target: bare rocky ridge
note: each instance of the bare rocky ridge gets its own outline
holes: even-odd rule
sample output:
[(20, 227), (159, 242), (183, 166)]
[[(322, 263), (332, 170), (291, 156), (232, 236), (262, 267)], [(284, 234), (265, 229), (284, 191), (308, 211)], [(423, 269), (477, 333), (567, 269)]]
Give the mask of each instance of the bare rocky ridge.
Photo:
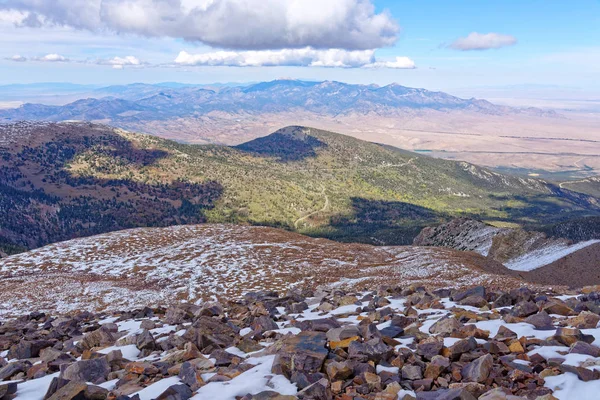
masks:
[(107, 314), (78, 310), (64, 316), (34, 312), (16, 319), (3, 320), (0, 326), (0, 399), (28, 399), (32, 397), (56, 400), (153, 399), (270, 400), (428, 400), (432, 399), (533, 400), (570, 399), (575, 392), (579, 400), (595, 400), (600, 374), (595, 368), (600, 362), (600, 293), (591, 288), (583, 293), (563, 296), (548, 292), (536, 292), (524, 287), (504, 292), (480, 286), (464, 290), (449, 289), (431, 290), (416, 286), (381, 286), (377, 290), (347, 291), (338, 289), (319, 291), (294, 289), (282, 295), (272, 291), (251, 292), (234, 302), (190, 304), (134, 309)]
[[(414, 241), (415, 246), (441, 246), (466, 251), (473, 250), (495, 261), (504, 265), (509, 269), (527, 273), (518, 275), (535, 282), (542, 282), (547, 284), (551, 282), (576, 286), (599, 283), (599, 277), (595, 272), (596, 267), (600, 262), (600, 254), (596, 251), (598, 240), (589, 240), (576, 243), (567, 239), (549, 237), (544, 233), (520, 229), (502, 228), (497, 228), (478, 221), (467, 219), (457, 219), (448, 223), (433, 227), (425, 228)], [(551, 277), (562, 277), (558, 281)], [(574, 260), (582, 261), (582, 263), (575, 262)], [(573, 279), (569, 279), (570, 273)]]
[(463, 251), (474, 251), (485, 256), (489, 254), (495, 236), (504, 230), (486, 224), (480, 221), (464, 218), (458, 218), (441, 225), (424, 228), (412, 243), (417, 246), (435, 246), (452, 248)]
[(218, 298), (225, 299), (238, 298), (250, 290), (286, 290), (300, 286), (314, 289), (320, 286), (353, 288), (402, 283), (425, 284), (431, 287), (445, 287), (450, 282), (457, 287), (485, 284), (504, 289), (519, 287), (524, 283), (500, 265), (478, 254), (442, 248), (403, 246), (375, 246), (355, 244), (343, 244), (323, 239), (316, 239), (274, 228), (211, 224), (128, 230), (58, 243), (0, 260), (0, 316), (32, 311), (66, 312), (85, 309), (91, 311), (112, 310), (135, 306), (168, 305), (181, 300), (192, 302)]

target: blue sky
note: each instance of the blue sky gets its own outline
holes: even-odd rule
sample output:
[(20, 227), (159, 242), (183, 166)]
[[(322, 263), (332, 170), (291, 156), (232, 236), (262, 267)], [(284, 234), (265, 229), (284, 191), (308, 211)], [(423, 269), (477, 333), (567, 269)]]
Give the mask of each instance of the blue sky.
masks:
[[(196, 83), (261, 81), (285, 77), (319, 80), (332, 79), (350, 82), (383, 84), (397, 82), (405, 85), (443, 90), (470, 87), (539, 84), (598, 90), (600, 85), (600, 0), (561, 1), (467, 0), (372, 1), (366, 0), (281, 0), (260, 11), (259, 17), (245, 15), (255, 7), (279, 0), (194, 0), (170, 0), (171, 8), (160, 8), (161, 0), (154, 2), (156, 9), (150, 10), (149, 0), (129, 0), (140, 7), (123, 11), (115, 0), (55, 0), (49, 8), (33, 0), (2, 0), (0, 4), (0, 84), (54, 81), (101, 84), (173, 81)], [(167, 17), (177, 22), (177, 26), (155, 22), (171, 12), (173, 2), (181, 5), (181, 10)], [(226, 5), (191, 19), (194, 11), (204, 10), (215, 2)], [(316, 65), (342, 63), (344, 68)], [(336, 22), (336, 16), (343, 13), (347, 18)], [(223, 21), (220, 26), (211, 24), (216, 20)], [(470, 50), (488, 46), (497, 48)]]

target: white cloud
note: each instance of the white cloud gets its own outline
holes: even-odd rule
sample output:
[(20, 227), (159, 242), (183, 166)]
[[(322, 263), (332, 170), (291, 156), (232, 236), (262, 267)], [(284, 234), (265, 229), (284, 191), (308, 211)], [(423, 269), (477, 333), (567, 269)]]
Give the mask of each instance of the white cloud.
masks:
[(140, 66), (146, 64), (142, 62), (137, 58), (133, 56), (119, 57), (118, 56), (110, 59), (101, 59), (96, 61), (97, 64), (102, 65), (107, 65), (111, 66), (115, 69), (122, 69), (126, 66)]
[(27, 61), (27, 58), (23, 56), (19, 55), (15, 55), (9, 58), (8, 59), (12, 61), (19, 62), (23, 62)]
[(48, 54), (42, 57), (35, 58), (35, 60), (45, 62), (66, 62), (70, 61), (69, 59), (61, 55), (52, 53), (54, 54)]
[(301, 49), (267, 50), (259, 51), (220, 51), (197, 54), (190, 54), (184, 51), (180, 52), (174, 62), (178, 65), (187, 66), (222, 66), (245, 67), (292, 66), (321, 67), (355, 68), (366, 67), (401, 68), (415, 68), (414, 62), (406, 57), (398, 57), (394, 62), (381, 62), (376, 60), (373, 50), (361, 50), (349, 51), (341, 49), (335, 49), (319, 50), (308, 47)]
[(363, 66), (366, 68), (380, 68), (401, 69), (412, 69), (416, 68), (415, 62), (408, 57), (396, 57), (394, 61), (377, 61), (373, 63)]
[(399, 27), (388, 12), (376, 13), (372, 0), (52, 0), (3, 0), (0, 4), (0, 10), (10, 10), (12, 19), (17, 19), (21, 25), (32, 27), (38, 26), (58, 25), (100, 32), (134, 33), (154, 37), (172, 37), (201, 42), (214, 47), (243, 50), (258, 50), (311, 47), (320, 49), (337, 48), (352, 50), (366, 50), (391, 45), (396, 41)]
[(476, 32), (472, 32), (466, 37), (459, 38), (449, 45), (450, 48), (463, 51), (496, 49), (514, 45), (517, 43), (517, 39), (513, 36), (509, 35), (494, 33), (481, 34)]

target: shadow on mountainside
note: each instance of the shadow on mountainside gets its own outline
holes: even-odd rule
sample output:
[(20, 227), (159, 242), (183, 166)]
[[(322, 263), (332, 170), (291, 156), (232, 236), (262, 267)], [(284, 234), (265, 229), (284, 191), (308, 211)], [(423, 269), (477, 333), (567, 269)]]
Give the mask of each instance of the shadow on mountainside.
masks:
[(3, 248), (29, 248), (42, 246), (49, 243), (118, 230), (139, 227), (159, 227), (207, 222), (203, 210), (213, 208), (215, 203), (223, 194), (223, 186), (218, 182), (213, 181), (198, 183), (177, 180), (166, 183), (149, 183), (127, 177), (111, 179), (100, 178), (87, 174), (75, 175), (67, 167), (77, 157), (94, 166), (95, 172), (110, 174), (118, 170), (121, 175), (133, 174), (136, 169), (155, 165), (170, 154), (163, 150), (139, 148), (125, 138), (115, 133), (101, 132), (88, 135), (59, 135), (37, 147), (24, 147), (20, 152), (11, 154), (0, 149), (0, 241)]
[(313, 158), (317, 156), (317, 149), (327, 147), (326, 143), (306, 133), (302, 127), (288, 127), (281, 131), (276, 132), (265, 137), (260, 138), (235, 146), (236, 149), (265, 157), (271, 157), (275, 158), (280, 162), (300, 161), (309, 158)]
[[(589, 215), (589, 211), (582, 210), (578, 211), (565, 210), (563, 206), (543, 196), (538, 196), (531, 198), (520, 196), (489, 196), (494, 199), (503, 200), (509, 204), (518, 202), (519, 206), (491, 207), (488, 215), (484, 213), (463, 212), (450, 214), (405, 202), (374, 200), (357, 197), (352, 198), (352, 214), (331, 216), (329, 226), (310, 229), (302, 233), (316, 237), (322, 237), (343, 242), (353, 242), (380, 245), (412, 245), (414, 239), (422, 229), (428, 226), (437, 225), (458, 217), (463, 217), (478, 220), (491, 220), (508, 223), (517, 223), (530, 230), (535, 230), (552, 221), (564, 221), (583, 215)], [(502, 214), (510, 215), (510, 217), (497, 217)]]

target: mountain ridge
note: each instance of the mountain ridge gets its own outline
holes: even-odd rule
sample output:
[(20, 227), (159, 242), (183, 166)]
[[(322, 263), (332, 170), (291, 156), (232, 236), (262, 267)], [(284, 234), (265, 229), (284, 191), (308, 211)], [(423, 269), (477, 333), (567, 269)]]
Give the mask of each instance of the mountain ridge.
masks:
[(600, 214), (597, 198), (559, 188), (543, 180), (502, 175), (467, 163), (441, 160), (313, 128), (288, 127), (239, 147), (188, 145), (91, 123), (36, 123), (0, 125), (0, 191), (4, 224), (0, 231), (0, 242), (30, 248), (62, 240), (140, 226), (163, 226), (212, 222), (275, 226), (336, 240), (386, 244), (409, 244), (423, 227), (445, 221), (455, 216), (523, 223), (557, 222), (580, 216)]
[[(61, 106), (46, 106), (39, 104), (27, 103), (15, 109), (0, 110), (0, 121), (33, 120), (42, 120), (58, 122), (66, 119), (95, 121), (104, 120), (114, 125), (126, 128), (129, 123), (150, 119), (168, 119), (204, 115), (214, 112), (228, 112), (232, 114), (286, 112), (300, 109), (306, 111), (333, 116), (353, 113), (385, 115), (394, 115), (406, 109), (465, 110), (486, 114), (499, 115), (519, 113), (556, 116), (554, 112), (526, 108), (522, 109), (496, 105), (481, 99), (463, 99), (446, 93), (406, 87), (398, 84), (382, 86), (348, 84), (335, 81), (314, 82), (291, 80), (277, 80), (238, 87), (225, 87), (214, 90), (200, 86), (172, 86), (141, 84), (108, 87), (97, 89), (90, 93), (93, 97), (86, 99), (88, 104), (78, 101)], [(118, 110), (121, 104), (128, 104), (132, 111), (140, 111), (140, 114), (123, 116)], [(164, 102), (165, 96), (170, 101)], [(121, 103), (126, 100), (132, 103)]]

